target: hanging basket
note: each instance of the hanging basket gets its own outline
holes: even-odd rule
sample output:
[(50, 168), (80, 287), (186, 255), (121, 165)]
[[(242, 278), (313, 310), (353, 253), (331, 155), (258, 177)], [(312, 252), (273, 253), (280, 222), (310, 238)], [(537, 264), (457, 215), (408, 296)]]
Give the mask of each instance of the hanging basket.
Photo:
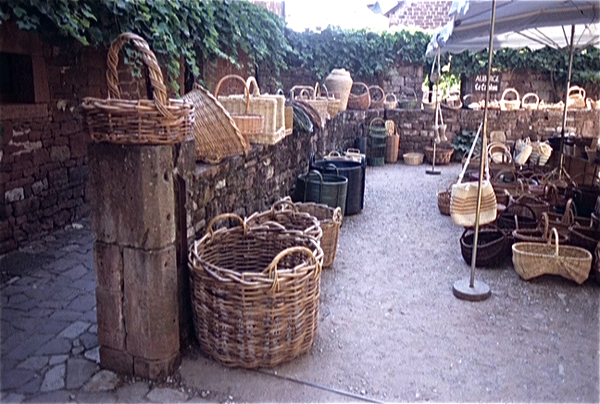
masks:
[[(511, 110), (519, 110), (521, 103), (519, 93), (513, 88), (507, 88), (502, 94), (501, 99), (499, 103), (500, 105), (500, 109), (504, 111)], [(510, 100), (506, 96), (510, 94), (513, 94), (515, 98)]]
[[(141, 145), (146, 144), (174, 144), (183, 141), (185, 137), (189, 135), (194, 121), (194, 108), (190, 102), (183, 100), (168, 99), (167, 93), (162, 74), (154, 53), (150, 49), (146, 41), (141, 37), (132, 33), (125, 33), (118, 36), (112, 43), (108, 52), (108, 60), (107, 81), (109, 93), (109, 99), (102, 99), (86, 97), (81, 105), (85, 115), (85, 125), (90, 135), (93, 140), (121, 144)], [(118, 70), (119, 52), (126, 41), (131, 41), (138, 52), (142, 54), (143, 63), (147, 66), (149, 79), (153, 90), (153, 100), (129, 100), (121, 99)]]
[(368, 87), (369, 94), (371, 99), (370, 109), (378, 109), (382, 108), (386, 98), (385, 91), (381, 87), (376, 85), (373, 85)]
[[(559, 245), (557, 230), (553, 228), (547, 244), (527, 242), (514, 243), (512, 247), (513, 255), (513, 266), (521, 278), (528, 280), (542, 275), (549, 274), (559, 275), (576, 282), (581, 285), (588, 277), (591, 269), (592, 261), (592, 254), (587, 250), (577, 247)], [(554, 237), (554, 245), (550, 244)]]
[[(206, 234), (191, 246), (189, 256), (191, 300), (195, 333), (203, 351), (224, 365), (247, 368), (271, 367), (290, 360), (308, 351), (313, 344), (317, 331), (321, 272), (323, 252), (314, 238), (296, 231), (289, 231), (278, 225), (248, 227), (238, 215), (226, 214), (215, 217), (209, 224)], [(236, 227), (213, 230), (213, 224), (224, 219), (233, 219), (241, 224)]]
[(371, 104), (371, 100), (368, 86), (364, 83), (360, 82), (354, 82), (352, 86), (361, 87), (364, 89), (364, 92), (358, 95), (351, 92), (349, 95), (347, 107), (348, 109), (361, 110), (368, 110)]
[[(229, 110), (233, 119), (243, 136), (245, 136), (249, 141), (252, 136), (258, 135), (264, 130), (264, 117), (259, 114), (250, 114), (250, 92), (246, 83), (243, 78), (237, 75), (225, 75), (217, 84), (215, 90), (215, 97), (221, 101)], [(236, 108), (232, 105), (228, 105), (227, 98), (231, 99), (232, 101), (240, 97), (232, 96), (219, 98), (219, 92), (223, 83), (230, 80), (235, 80), (241, 82), (243, 85), (244, 90), (243, 99), (243, 112)]]
[(247, 141), (240, 132), (232, 117), (217, 99), (205, 89), (196, 83), (193, 90), (185, 95), (183, 99), (193, 103), (195, 116), (192, 133), (195, 139), (195, 146), (197, 159), (212, 164), (218, 164), (223, 158), (241, 154), (247, 155), (249, 149), (249, 145)]

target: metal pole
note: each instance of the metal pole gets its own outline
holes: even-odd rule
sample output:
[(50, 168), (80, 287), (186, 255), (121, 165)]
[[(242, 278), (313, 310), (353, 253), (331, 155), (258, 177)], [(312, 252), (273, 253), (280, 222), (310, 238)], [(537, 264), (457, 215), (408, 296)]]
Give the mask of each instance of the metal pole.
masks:
[(479, 179), (477, 203), (476, 208), (475, 229), (472, 255), (471, 268), (470, 287), (473, 288), (475, 280), (475, 272), (477, 252), (479, 231), (479, 226), (481, 203), (484, 172), (487, 150), (487, 134), (488, 112), (492, 67), (494, 34), (496, 14), (496, 0), (493, 0), (490, 33), (488, 69), (487, 75), (485, 104), (483, 122), (483, 130), (481, 156), (480, 160)]
[(567, 110), (568, 94), (569, 92), (572, 73), (572, 67), (574, 55), (574, 47), (575, 25), (572, 25), (571, 33), (570, 46), (569, 64), (568, 68), (567, 87), (564, 98), (564, 106), (562, 124), (561, 132), (560, 151), (560, 157), (559, 178), (563, 178), (562, 177), (564, 162), (564, 146), (565, 130), (567, 122)]

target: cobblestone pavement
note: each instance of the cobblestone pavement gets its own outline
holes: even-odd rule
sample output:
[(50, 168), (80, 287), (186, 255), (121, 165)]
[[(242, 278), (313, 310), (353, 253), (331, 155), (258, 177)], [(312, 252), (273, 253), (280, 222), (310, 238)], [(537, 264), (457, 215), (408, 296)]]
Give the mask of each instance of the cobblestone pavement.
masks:
[(119, 376), (112, 372), (100, 369), (98, 347), (95, 293), (95, 279), (92, 248), (93, 244), (89, 220), (57, 232), (16, 252), (0, 257), (3, 284), (0, 288), (1, 302), (1, 403), (40, 402), (182, 402), (190, 399), (190, 394), (183, 391), (173, 379), (159, 385), (154, 385), (150, 382)]

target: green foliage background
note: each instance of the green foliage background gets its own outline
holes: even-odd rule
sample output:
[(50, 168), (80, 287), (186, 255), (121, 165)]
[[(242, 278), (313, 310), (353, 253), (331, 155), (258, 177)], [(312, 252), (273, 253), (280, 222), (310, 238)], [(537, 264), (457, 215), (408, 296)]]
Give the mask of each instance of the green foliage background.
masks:
[[(423, 64), (425, 75), (430, 71), (431, 61), (424, 58), (430, 35), (419, 31), (413, 32), (405, 31), (377, 33), (364, 30), (345, 30), (329, 28), (320, 33), (308, 32), (298, 33), (285, 28), (285, 23), (281, 18), (261, 7), (246, 1), (228, 0), (26, 0), (3, 0), (0, 4), (0, 21), (15, 20), (20, 29), (37, 31), (47, 36), (60, 35), (74, 38), (86, 46), (108, 45), (118, 34), (128, 31), (135, 32), (145, 38), (163, 65), (167, 67), (169, 77), (174, 78), (179, 74), (181, 56), (195, 77), (201, 77), (200, 68), (205, 60), (221, 58), (239, 66), (239, 50), (247, 54), (251, 65), (266, 65), (275, 76), (285, 69), (304, 69), (322, 80), (333, 67), (345, 67), (353, 76), (368, 82), (377, 82), (396, 62)], [(558, 82), (565, 80), (568, 59), (566, 53), (550, 49), (533, 50), (497, 50), (493, 66), (500, 71), (527, 69), (540, 72), (552, 72)], [(574, 81), (580, 84), (600, 82), (600, 50), (590, 49), (576, 55), (574, 65)], [(480, 72), (487, 62), (487, 52), (472, 53), (465, 52), (452, 58), (450, 73), (471, 75)], [(135, 52), (126, 48), (126, 61), (130, 60)]]

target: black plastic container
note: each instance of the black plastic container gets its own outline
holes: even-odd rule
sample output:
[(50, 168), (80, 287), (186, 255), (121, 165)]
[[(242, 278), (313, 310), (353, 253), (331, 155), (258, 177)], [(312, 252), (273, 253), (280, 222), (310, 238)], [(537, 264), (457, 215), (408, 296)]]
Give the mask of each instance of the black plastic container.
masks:
[(310, 166), (310, 170), (317, 170), (323, 173), (331, 174), (335, 174), (339, 173), (339, 175), (348, 178), (348, 186), (345, 210), (345, 215), (351, 215), (359, 213), (362, 209), (364, 204), (365, 178), (365, 173), (366, 167), (362, 164), (358, 162), (342, 156), (334, 159), (311, 161)]

